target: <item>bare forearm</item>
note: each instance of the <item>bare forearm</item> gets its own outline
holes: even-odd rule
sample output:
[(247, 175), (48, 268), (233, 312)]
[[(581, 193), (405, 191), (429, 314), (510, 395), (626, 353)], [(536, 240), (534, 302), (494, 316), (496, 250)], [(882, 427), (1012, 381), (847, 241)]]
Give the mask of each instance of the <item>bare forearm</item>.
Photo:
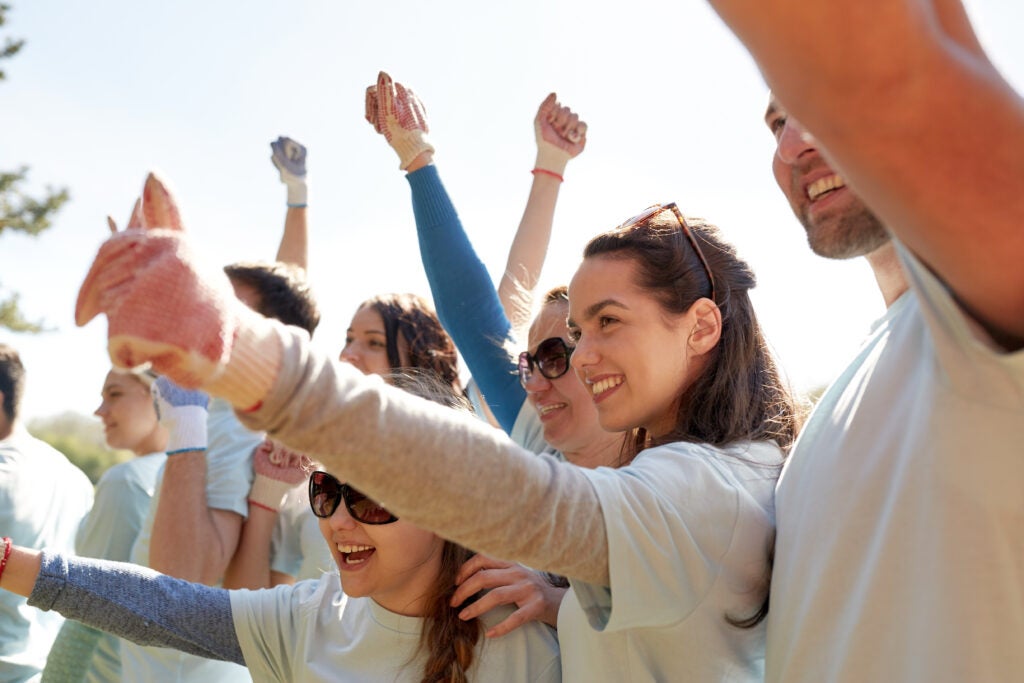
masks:
[[(153, 527), (150, 548), (149, 566), (163, 574), (211, 586), (220, 580), (235, 549), (239, 533), (230, 534), (230, 518), (236, 518), (239, 528), (242, 520), (232, 512), (213, 511), (207, 506), (205, 451), (190, 451), (169, 457), (166, 465)], [(215, 516), (218, 512), (224, 518), (228, 529), (219, 528)]]
[(272, 582), (270, 565), (271, 559), (271, 539), (278, 516), (276, 512), (269, 511), (264, 508), (250, 504), (248, 517), (243, 525), (238, 546), (224, 575), (223, 586), (228, 589), (241, 588), (255, 589), (272, 587)]
[(498, 293), (503, 307), (514, 329), (522, 329), (529, 321), (532, 314), (532, 293), (538, 283), (544, 264), (550, 240), (555, 209), (561, 181), (547, 174), (537, 173), (534, 177), (529, 196), (521, 221), (510, 248), (505, 270), (498, 289)]
[(295, 265), (307, 270), (308, 264), (308, 240), (307, 207), (297, 207), (289, 206), (287, 210), (283, 236), (276, 257), (276, 261)]

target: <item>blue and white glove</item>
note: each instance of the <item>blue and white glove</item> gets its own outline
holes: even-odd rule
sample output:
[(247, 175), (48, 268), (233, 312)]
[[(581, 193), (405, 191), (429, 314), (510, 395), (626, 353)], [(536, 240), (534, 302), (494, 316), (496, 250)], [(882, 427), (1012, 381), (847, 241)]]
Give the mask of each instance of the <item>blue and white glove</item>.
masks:
[(153, 393), (160, 424), (164, 426), (168, 433), (168, 441), (166, 451), (169, 456), (188, 451), (207, 450), (207, 423), (209, 396), (201, 391), (181, 388), (162, 375), (153, 383)]
[(307, 150), (303, 145), (287, 137), (281, 136), (275, 141), (270, 143), (272, 150), (271, 160), (280, 172), (280, 180), (287, 185), (287, 203), (289, 207), (307, 207), (306, 160)]

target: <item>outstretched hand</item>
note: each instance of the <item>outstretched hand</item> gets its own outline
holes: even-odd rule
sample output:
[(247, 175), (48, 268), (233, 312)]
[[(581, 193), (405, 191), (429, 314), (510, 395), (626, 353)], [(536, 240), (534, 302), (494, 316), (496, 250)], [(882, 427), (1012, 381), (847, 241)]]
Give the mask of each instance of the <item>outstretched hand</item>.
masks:
[(76, 304), (76, 325), (83, 326), (100, 313), (106, 313), (109, 322), (108, 352), (114, 365), (121, 368), (134, 368), (150, 361), (155, 371), (170, 378), (183, 387), (198, 387), (219, 376), (225, 367), (238, 330), (237, 305), (223, 272), (199, 273), (198, 260), (184, 236), (184, 228), (177, 206), (165, 182), (151, 172), (146, 180), (141, 201), (133, 212), (128, 228), (113, 234), (101, 247), (81, 287)]
[(555, 93), (550, 93), (541, 104), (534, 121), (535, 135), (538, 147), (536, 167), (562, 175), (569, 159), (576, 157), (583, 151), (586, 145), (587, 124), (579, 119), (578, 115), (558, 102)]
[(389, 75), (383, 71), (378, 74), (377, 84), (367, 87), (365, 102), (365, 117), (378, 133), (383, 134), (400, 159), (400, 168), (405, 171), (416, 158), (427, 152), (433, 153), (434, 149), (425, 136), (429, 131), (424, 106), (412, 91), (401, 84), (393, 81)]
[(459, 618), (466, 620), (475, 618), (500, 605), (516, 605), (517, 609), (508, 617), (487, 631), (486, 637), (499, 637), (530, 621), (541, 621), (553, 627), (557, 625), (558, 608), (567, 589), (552, 586), (543, 574), (514, 563), (494, 559), (484, 555), (477, 554), (461, 566), (456, 577), (457, 588), (451, 600), (451, 606), (457, 607), (482, 590), (489, 590), (472, 604), (460, 611)]

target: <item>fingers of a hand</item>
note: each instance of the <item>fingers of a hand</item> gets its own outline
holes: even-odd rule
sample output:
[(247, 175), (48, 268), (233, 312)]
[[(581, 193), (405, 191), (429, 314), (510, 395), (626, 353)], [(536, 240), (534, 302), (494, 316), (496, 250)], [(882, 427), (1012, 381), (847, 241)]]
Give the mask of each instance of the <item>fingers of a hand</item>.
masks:
[(556, 104), (556, 106), (549, 115), (548, 119), (552, 126), (561, 133), (563, 131), (566, 124), (573, 115), (572, 111), (567, 107), (561, 106)]
[(539, 614), (533, 614), (534, 609), (531, 605), (522, 607), (514, 612), (508, 617), (491, 628), (485, 634), (486, 637), (491, 638), (499, 637), (511, 632), (529, 621), (535, 620), (539, 620)]
[(167, 183), (151, 172), (146, 178), (142, 198), (142, 207), (143, 223), (146, 228), (166, 228), (176, 230), (184, 230), (177, 205)]
[(504, 590), (514, 587), (518, 590), (525, 591), (529, 590), (533, 580), (533, 574), (518, 566), (502, 568), (486, 569), (478, 571), (458, 585), (451, 604), (460, 604), (482, 590), (491, 589), (500, 589)]
[(75, 318), (77, 326), (83, 326), (101, 312), (106, 312), (109, 305), (106, 294), (112, 288), (134, 276), (132, 264), (135, 254), (135, 239), (120, 237), (126, 233), (119, 233), (102, 245), (80, 288), (76, 303)]
[(365, 100), (365, 106), (364, 117), (374, 128), (376, 132), (380, 133), (382, 132), (378, 124), (378, 108), (377, 89), (376, 85), (371, 85), (366, 89)]
[(519, 605), (530, 601), (531, 595), (519, 585), (496, 588), (484, 594), (472, 604), (467, 606), (459, 612), (459, 618), (465, 620), (474, 618), (500, 605)]
[(377, 86), (378, 116), (382, 118), (390, 115), (395, 117), (395, 89), (390, 76), (386, 73), (382, 71), (378, 76)]
[(580, 120), (573, 128), (568, 131), (567, 136), (568, 139), (575, 144), (585, 142), (586, 135), (588, 127), (586, 123)]
[(133, 206), (132, 211), (125, 229), (137, 229), (143, 227), (142, 199), (141, 198), (137, 198)]
[(504, 568), (512, 566), (512, 563), (494, 559), (486, 555), (478, 553), (465, 562), (459, 569), (456, 575), (455, 583), (458, 585), (474, 574), (483, 569), (494, 568)]
[(550, 114), (557, 104), (556, 99), (556, 94), (552, 92), (543, 100), (538, 109), (536, 120), (541, 121), (547, 121)]

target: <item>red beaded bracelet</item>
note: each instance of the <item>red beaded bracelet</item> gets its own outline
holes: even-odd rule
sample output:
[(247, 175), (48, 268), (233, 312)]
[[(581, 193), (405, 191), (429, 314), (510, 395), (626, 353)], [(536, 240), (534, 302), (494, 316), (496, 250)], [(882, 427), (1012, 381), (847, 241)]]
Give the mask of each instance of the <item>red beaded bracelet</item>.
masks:
[(535, 175), (539, 173), (550, 176), (555, 178), (561, 182), (564, 182), (564, 177), (557, 173), (546, 169), (540, 168), (535, 168), (530, 172)]
[(0, 580), (2, 576), (12, 550), (13, 545), (10, 537), (3, 537), (2, 540), (4, 542), (5, 546), (2, 559), (0, 559)]

